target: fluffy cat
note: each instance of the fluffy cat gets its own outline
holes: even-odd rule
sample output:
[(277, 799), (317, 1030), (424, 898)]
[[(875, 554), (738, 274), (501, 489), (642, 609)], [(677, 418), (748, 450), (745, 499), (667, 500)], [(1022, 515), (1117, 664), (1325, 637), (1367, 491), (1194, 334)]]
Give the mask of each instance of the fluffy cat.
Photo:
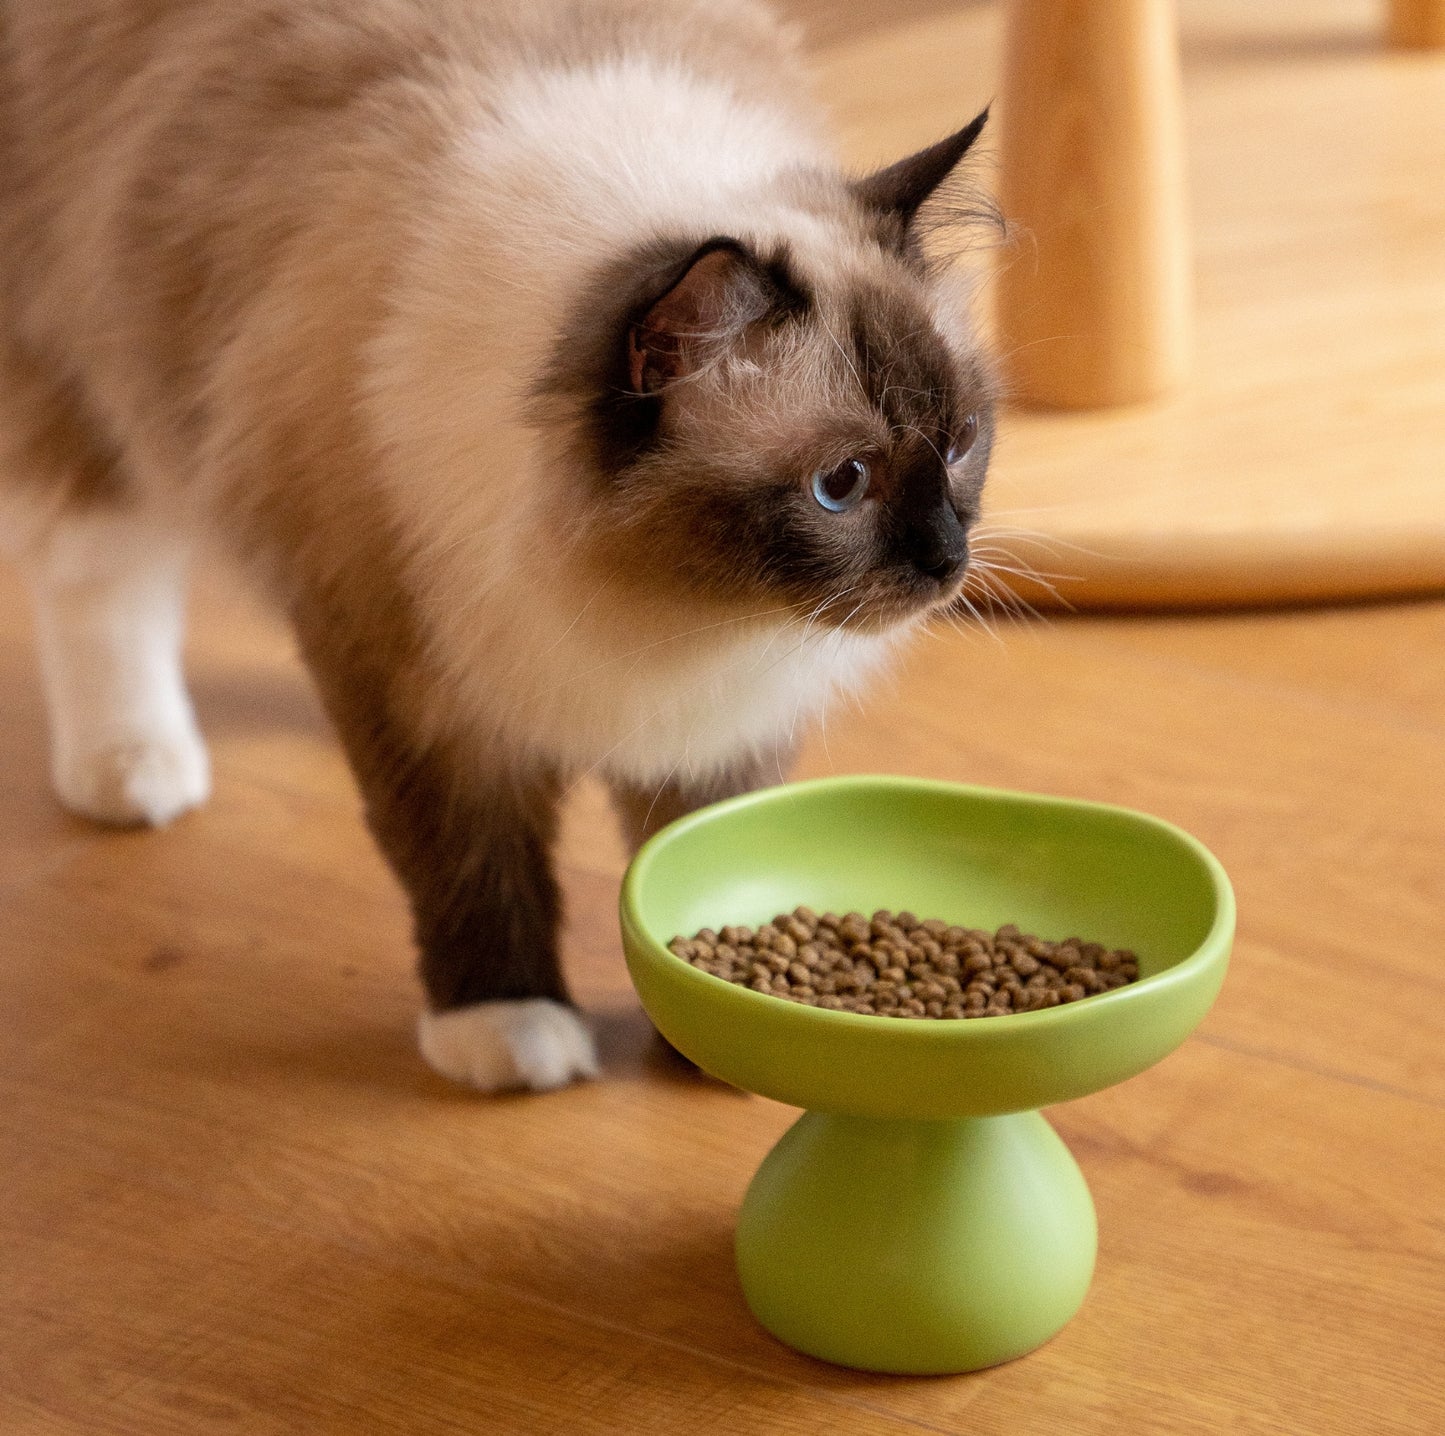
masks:
[(796, 730), (836, 693), (863, 684), (914, 625), (959, 595), (992, 435), (991, 379), (957, 287), (919, 244), (918, 210), (963, 159), (984, 121), (869, 177), (845, 177), (822, 139), (791, 36), (757, 5), (659, 0), (479, 4), (471, 0), (0, 0), (0, 543), (23, 567), (34, 593), (57, 793), (70, 809), (109, 823), (166, 823), (208, 796), (208, 764), (180, 671), (184, 570), (194, 535), (214, 536), (245, 563), (288, 617), (363, 791), (370, 826), (411, 900), (427, 1003), (419, 1028), (423, 1055), (442, 1073), (484, 1089), (553, 1087), (596, 1071), (595, 1051), (556, 962), (558, 895), (549, 855), (561, 787), (587, 770), (605, 778), (632, 842), (689, 808), (780, 776)]

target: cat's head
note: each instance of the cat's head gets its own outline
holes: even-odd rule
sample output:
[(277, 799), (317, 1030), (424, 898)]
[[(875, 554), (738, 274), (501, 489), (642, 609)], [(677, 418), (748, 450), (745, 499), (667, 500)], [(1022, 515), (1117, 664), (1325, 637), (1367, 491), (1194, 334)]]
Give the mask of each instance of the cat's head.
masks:
[(991, 371), (943, 274), (927, 259), (916, 228), (919, 209), (958, 164), (983, 127), (983, 114), (957, 135), (860, 181), (800, 173), (782, 180), (782, 216), (752, 232), (664, 237), (621, 259), (599, 278), (560, 344), (544, 388), (571, 401), (588, 492), (588, 540), (599, 562), (623, 579), (739, 611), (803, 613), (820, 625), (877, 630), (947, 604), (960, 593), (994, 433)]

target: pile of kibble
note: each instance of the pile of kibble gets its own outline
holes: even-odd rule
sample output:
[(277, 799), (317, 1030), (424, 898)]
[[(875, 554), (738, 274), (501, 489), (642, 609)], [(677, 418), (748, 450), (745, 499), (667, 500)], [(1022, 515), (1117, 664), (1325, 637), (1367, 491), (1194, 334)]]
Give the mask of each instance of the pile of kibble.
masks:
[(837, 915), (800, 907), (760, 927), (729, 926), (671, 940), (669, 950), (701, 970), (769, 995), (821, 1008), (905, 1018), (973, 1018), (1032, 1011), (1074, 1001), (1127, 984), (1139, 977), (1136, 954), (1071, 937), (1058, 942), (1045, 941), (1008, 924), (993, 933), (915, 917), (911, 912)]

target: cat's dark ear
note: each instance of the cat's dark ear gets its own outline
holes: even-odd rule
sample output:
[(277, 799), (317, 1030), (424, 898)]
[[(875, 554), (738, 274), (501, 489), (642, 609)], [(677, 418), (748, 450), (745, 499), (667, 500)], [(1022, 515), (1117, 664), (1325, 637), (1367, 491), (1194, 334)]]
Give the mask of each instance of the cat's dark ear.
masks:
[(739, 241), (718, 237), (702, 245), (683, 263), (667, 288), (627, 328), (628, 376), (633, 394), (654, 395), (670, 383), (694, 373), (723, 345), (770, 312), (780, 296), (775, 278)]
[(956, 133), (908, 157), (854, 182), (853, 193), (863, 208), (882, 223), (884, 233), (902, 240), (921, 206), (950, 175), (979, 137), (988, 119), (989, 111), (986, 107), (977, 117)]

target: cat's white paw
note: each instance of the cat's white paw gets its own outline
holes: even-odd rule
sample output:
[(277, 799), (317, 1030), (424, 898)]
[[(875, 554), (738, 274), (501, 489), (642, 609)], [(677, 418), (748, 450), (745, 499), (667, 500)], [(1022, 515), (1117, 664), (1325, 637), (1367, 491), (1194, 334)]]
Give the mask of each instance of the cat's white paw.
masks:
[(439, 1074), (487, 1092), (517, 1089), (544, 1091), (559, 1088), (578, 1078), (594, 1078), (599, 1070), (593, 1037), (572, 1008), (545, 998), (482, 1003), (444, 1012), (424, 1012), (419, 1020), (418, 1033), (421, 1055)]
[(53, 775), (56, 791), (62, 803), (73, 812), (106, 824), (162, 826), (205, 801), (210, 791), (209, 759), (203, 742), (196, 733), (179, 732), (161, 737), (118, 738), (92, 747), (76, 747), (57, 757)]

